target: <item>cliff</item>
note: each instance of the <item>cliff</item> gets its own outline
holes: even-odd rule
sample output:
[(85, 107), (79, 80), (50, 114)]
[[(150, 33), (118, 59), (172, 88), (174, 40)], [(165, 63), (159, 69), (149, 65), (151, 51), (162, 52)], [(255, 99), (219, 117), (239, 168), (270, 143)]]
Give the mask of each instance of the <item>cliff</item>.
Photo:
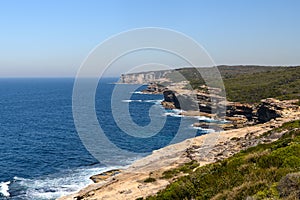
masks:
[(122, 74), (120, 78), (120, 83), (133, 84), (148, 84), (152, 82), (154, 82), (161, 81), (159, 82), (166, 81), (170, 81), (165, 77), (173, 71), (171, 70), (164, 70), (162, 71), (156, 71), (144, 72), (136, 73)]

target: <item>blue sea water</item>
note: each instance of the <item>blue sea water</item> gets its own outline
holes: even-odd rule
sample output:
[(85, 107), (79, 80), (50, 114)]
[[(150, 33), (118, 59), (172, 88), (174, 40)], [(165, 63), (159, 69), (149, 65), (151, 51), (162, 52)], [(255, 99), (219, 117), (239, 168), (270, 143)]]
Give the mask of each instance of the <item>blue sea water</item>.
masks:
[[(74, 79), (70, 78), (47, 78), (41, 79), (37, 78), (25, 79), (19, 78), (0, 79), (0, 199), (36, 200), (51, 199), (74, 192), (91, 183), (90, 176), (110, 169), (124, 167), (140, 157), (116, 157), (112, 154), (102, 156), (109, 159), (115, 164), (108, 165), (96, 159), (87, 151), (76, 130), (72, 113), (72, 95)], [(127, 134), (120, 127), (112, 113), (111, 98), (112, 93), (117, 84), (111, 84), (118, 79), (106, 78), (101, 80), (96, 92), (95, 109), (99, 123), (108, 139), (119, 148), (123, 150), (135, 152), (142, 156), (149, 154), (153, 150), (158, 149), (172, 143), (194, 136), (195, 129), (190, 126), (198, 119), (190, 118), (184, 120), (173, 110), (165, 110), (159, 103), (163, 99), (163, 95), (143, 94), (139, 92), (146, 86), (140, 86), (134, 90), (137, 86), (127, 85), (118, 85), (122, 90), (124, 95), (130, 93), (130, 99), (123, 99), (120, 93), (121, 100), (115, 106), (114, 110), (121, 110), (122, 106), (129, 104), (129, 112), (133, 122), (142, 127), (150, 124), (149, 110), (154, 106), (158, 112), (154, 113), (153, 117), (166, 121), (159, 133), (151, 137), (145, 138), (138, 138)], [(180, 124), (184, 127), (183, 134), (177, 134)], [(117, 117), (121, 119), (127, 117), (121, 111)], [(204, 130), (196, 130), (196, 135), (203, 134)], [(85, 131), (94, 131), (88, 129)]]

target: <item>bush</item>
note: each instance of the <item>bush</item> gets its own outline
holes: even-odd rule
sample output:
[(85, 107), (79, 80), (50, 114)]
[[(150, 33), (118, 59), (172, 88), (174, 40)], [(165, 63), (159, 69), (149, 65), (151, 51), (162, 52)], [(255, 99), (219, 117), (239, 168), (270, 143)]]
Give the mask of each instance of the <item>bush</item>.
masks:
[(192, 161), (190, 162), (185, 164), (175, 169), (168, 170), (164, 172), (163, 173), (161, 178), (166, 179), (174, 178), (175, 177), (180, 173), (182, 172), (183, 173), (189, 173), (194, 169), (199, 166), (199, 163), (195, 162), (197, 161)]
[(298, 198), (296, 199), (300, 199), (300, 172), (296, 172), (298, 173), (290, 173), (283, 177), (280, 181), (277, 187), (280, 195), (280, 197), (287, 197), (292, 196)]
[(150, 177), (146, 179), (145, 178), (144, 182), (147, 183), (155, 182), (157, 180), (154, 178)]

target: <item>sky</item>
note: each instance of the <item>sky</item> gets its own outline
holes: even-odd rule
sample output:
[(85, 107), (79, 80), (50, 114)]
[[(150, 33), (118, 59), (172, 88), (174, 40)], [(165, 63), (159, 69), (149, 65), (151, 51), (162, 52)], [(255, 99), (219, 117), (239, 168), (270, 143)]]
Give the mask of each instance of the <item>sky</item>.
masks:
[[(131, 29), (147, 27), (160, 27), (175, 30), (187, 35), (203, 46), (217, 65), (226, 64), (232, 65), (245, 64), (272, 65), (300, 65), (300, 0), (245, 0), (241, 1), (235, 0), (191, 0), (187, 1), (179, 0), (112, 0), (108, 1), (100, 0), (88, 0), (84, 1), (74, 0), (0, 0), (0, 77), (74, 77), (83, 61), (96, 46), (111, 36)], [(121, 67), (110, 72), (109, 76), (117, 76), (125, 71)]]

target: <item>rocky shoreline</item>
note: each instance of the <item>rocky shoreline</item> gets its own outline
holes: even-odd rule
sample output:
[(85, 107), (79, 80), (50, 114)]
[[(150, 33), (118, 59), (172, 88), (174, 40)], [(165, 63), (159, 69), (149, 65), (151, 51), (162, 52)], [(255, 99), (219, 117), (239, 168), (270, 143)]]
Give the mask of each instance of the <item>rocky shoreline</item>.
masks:
[[(188, 116), (203, 116), (218, 120), (224, 120), (228, 122), (223, 124), (215, 124), (203, 122), (194, 124), (195, 127), (200, 127), (204, 128), (211, 127), (216, 130), (227, 130), (245, 127), (267, 122), (273, 119), (275, 119), (281, 116), (285, 110), (292, 110), (298, 107), (297, 102), (299, 100), (288, 100), (282, 101), (272, 98), (262, 99), (260, 103), (253, 104), (236, 102), (229, 102), (222, 97), (222, 91), (217, 88), (208, 88), (204, 85), (199, 88), (201, 89), (193, 90), (186, 89), (186, 82), (171, 84), (167, 86), (163, 86), (159, 84), (153, 83), (149, 84), (147, 89), (142, 92), (155, 94), (160, 93), (164, 95), (164, 99), (161, 103), (164, 108), (169, 109), (180, 109), (183, 111), (179, 115)], [(207, 92), (209, 89), (210, 93)]]
[[(243, 150), (261, 143), (268, 143), (276, 140), (281, 137), (284, 132), (267, 134), (266, 133), (271, 130), (282, 125), (283, 123), (295, 120), (300, 118), (300, 110), (299, 106), (295, 104), (298, 100), (281, 101), (269, 98), (262, 100), (258, 105), (243, 104), (235, 102), (227, 102), (226, 120), (230, 120), (230, 123), (224, 124), (209, 124), (215, 126), (215, 129), (220, 128), (220, 132), (216, 132), (185, 140), (183, 142), (171, 145), (155, 151), (150, 155), (135, 162), (124, 170), (114, 170), (90, 177), (95, 183), (88, 186), (75, 194), (59, 198), (61, 200), (75, 200), (83, 199), (87, 200), (98, 199), (133, 199), (142, 198), (155, 194), (160, 190), (164, 188), (177, 178), (162, 178), (164, 172), (190, 162), (197, 162), (201, 166), (227, 158)], [(174, 99), (181, 95), (187, 96), (189, 91), (180, 88), (156, 89), (153, 84), (149, 90), (143, 92), (163, 93), (165, 98), (162, 105), (168, 109), (178, 108)], [(184, 111), (180, 114), (187, 116), (206, 116), (212, 118), (218, 117), (204, 109), (199, 106), (200, 110), (192, 110)], [(206, 94), (202, 95), (197, 94), (198, 105), (203, 104)], [(193, 124), (200, 127), (207, 126), (206, 123)], [(206, 105), (214, 106), (208, 100)], [(177, 176), (182, 176), (186, 174), (181, 174)]]
[[(92, 184), (75, 194), (60, 198), (60, 200), (83, 199), (87, 200), (98, 199), (135, 199), (155, 194), (160, 190), (164, 188), (175, 179), (161, 179), (163, 172), (172, 169), (189, 162), (194, 161), (198, 162), (201, 166), (227, 158), (237, 153), (242, 150), (256, 145), (260, 143), (268, 143), (277, 140), (284, 132), (279, 133), (275, 132), (267, 135), (266, 133), (271, 130), (282, 125), (283, 123), (295, 120), (300, 119), (300, 108), (293, 110), (287, 110), (283, 116), (262, 124), (219, 132), (213, 148), (206, 149), (205, 142), (210, 134), (208, 134), (186, 140), (180, 143), (171, 145), (155, 151), (150, 155), (142, 159), (135, 162), (129, 167), (121, 172), (108, 177), (96, 183)], [(149, 178), (153, 178), (154, 182), (144, 182)]]

